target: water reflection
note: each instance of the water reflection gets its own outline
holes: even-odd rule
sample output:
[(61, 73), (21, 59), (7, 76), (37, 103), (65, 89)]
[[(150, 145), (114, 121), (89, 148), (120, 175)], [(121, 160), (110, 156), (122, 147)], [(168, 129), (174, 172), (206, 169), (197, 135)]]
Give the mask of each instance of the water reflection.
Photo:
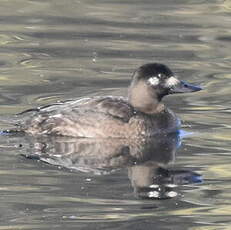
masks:
[(147, 199), (164, 199), (176, 197), (178, 193), (178, 185), (194, 183), (200, 183), (202, 179), (200, 175), (190, 170), (174, 169), (173, 163), (174, 163), (177, 150), (181, 144), (181, 138), (179, 132), (166, 135), (156, 135), (151, 138), (135, 139), (104, 139), (82, 138), (58, 137), (38, 137), (26, 136), (30, 145), (25, 156), (31, 159), (38, 159), (43, 162), (77, 171), (99, 175), (110, 174), (117, 170), (124, 168), (128, 168), (128, 177), (134, 190), (135, 196)]

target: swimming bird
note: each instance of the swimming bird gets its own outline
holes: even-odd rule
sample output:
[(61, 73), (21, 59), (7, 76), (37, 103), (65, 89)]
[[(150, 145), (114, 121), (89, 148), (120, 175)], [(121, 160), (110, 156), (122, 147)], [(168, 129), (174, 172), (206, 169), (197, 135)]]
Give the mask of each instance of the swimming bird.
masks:
[(131, 83), (128, 89), (128, 97), (103, 96), (64, 101), (38, 108), (27, 110), (19, 114), (18, 117), (22, 117), (21, 121), (17, 124), (19, 130), (27, 133), (31, 135), (56, 135), (76, 137), (101, 138), (135, 138), (151, 136), (160, 133), (167, 133), (176, 132), (180, 127), (180, 121), (176, 114), (166, 107), (161, 101), (164, 96), (177, 93), (183, 93), (199, 91), (201, 87), (192, 85), (178, 79), (170, 69), (166, 65), (158, 63), (149, 63), (143, 65), (136, 70), (132, 77)]

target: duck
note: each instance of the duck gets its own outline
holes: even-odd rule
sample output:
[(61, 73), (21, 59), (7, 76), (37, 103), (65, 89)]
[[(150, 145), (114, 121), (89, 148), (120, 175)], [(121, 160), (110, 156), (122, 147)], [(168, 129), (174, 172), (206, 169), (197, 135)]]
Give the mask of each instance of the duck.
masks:
[(24, 111), (16, 115), (20, 121), (16, 124), (17, 130), (35, 136), (41, 135), (64, 136), (83, 138), (135, 138), (152, 136), (161, 133), (170, 133), (179, 131), (181, 124), (180, 120), (174, 112), (165, 106), (162, 102), (163, 97), (173, 94), (180, 93), (196, 92), (202, 89), (200, 86), (193, 85), (179, 79), (166, 65), (159, 63), (149, 63), (141, 66), (133, 73), (131, 82), (128, 88), (128, 93), (127, 97), (115, 96), (100, 96), (74, 99), (56, 103)]

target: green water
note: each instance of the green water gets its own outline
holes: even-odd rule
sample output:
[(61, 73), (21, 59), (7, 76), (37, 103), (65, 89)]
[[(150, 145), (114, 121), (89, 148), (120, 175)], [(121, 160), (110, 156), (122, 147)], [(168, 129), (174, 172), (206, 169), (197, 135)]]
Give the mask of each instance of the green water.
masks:
[[(171, 96), (165, 99), (165, 103), (180, 116), (183, 122), (183, 129), (191, 134), (184, 137), (180, 148), (176, 150), (179, 140), (173, 143), (164, 157), (160, 157), (162, 142), (149, 152), (155, 152), (154, 159), (142, 160), (135, 165), (136, 160), (122, 156), (105, 161), (103, 157), (95, 157), (94, 151), (104, 154), (112, 152), (112, 143), (104, 143), (96, 148), (94, 143), (84, 143), (89, 156), (83, 152), (60, 161), (49, 156), (43, 160), (56, 166), (21, 156), (42, 152), (35, 146), (43, 144), (44, 140), (29, 140), (22, 136), (2, 136), (0, 142), (1, 153), (0, 162), (0, 229), (8, 230), (23, 229), (113, 229), (204, 230), (229, 230), (231, 226), (230, 216), (231, 210), (231, 167), (230, 100), (231, 58), (230, 54), (231, 42), (231, 1), (214, 0), (210, 1), (197, 0), (133, 1), (51, 0), (1, 0), (0, 8), (0, 114), (11, 115), (29, 108), (70, 98), (99, 95), (125, 95), (133, 70), (145, 63), (154, 61), (167, 64), (181, 79), (204, 86), (204, 90), (194, 94)], [(150, 180), (160, 186), (155, 190), (150, 190), (153, 199), (145, 199), (148, 191), (140, 189), (150, 185)], [(50, 140), (47, 153), (56, 152), (55, 144)], [(154, 199), (159, 189), (167, 193), (160, 199)], [(158, 171), (159, 164), (169, 169), (168, 174)], [(196, 175), (201, 175), (201, 183), (189, 179)], [(135, 146), (131, 143), (119, 143), (119, 146)], [(161, 179), (157, 181), (155, 176), (162, 174)], [(60, 143), (58, 150), (64, 152)], [(188, 177), (181, 176), (184, 171)], [(6, 128), (2, 123), (1, 128)]]

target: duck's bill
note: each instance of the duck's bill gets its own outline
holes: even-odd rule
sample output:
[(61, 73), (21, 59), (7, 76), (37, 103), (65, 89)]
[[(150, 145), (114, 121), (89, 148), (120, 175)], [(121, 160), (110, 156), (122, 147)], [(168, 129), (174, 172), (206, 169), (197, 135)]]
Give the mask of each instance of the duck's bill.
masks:
[(179, 83), (171, 88), (170, 91), (171, 94), (178, 93), (185, 93), (194, 92), (202, 90), (203, 89), (199, 86), (196, 86), (183, 81), (179, 81)]

